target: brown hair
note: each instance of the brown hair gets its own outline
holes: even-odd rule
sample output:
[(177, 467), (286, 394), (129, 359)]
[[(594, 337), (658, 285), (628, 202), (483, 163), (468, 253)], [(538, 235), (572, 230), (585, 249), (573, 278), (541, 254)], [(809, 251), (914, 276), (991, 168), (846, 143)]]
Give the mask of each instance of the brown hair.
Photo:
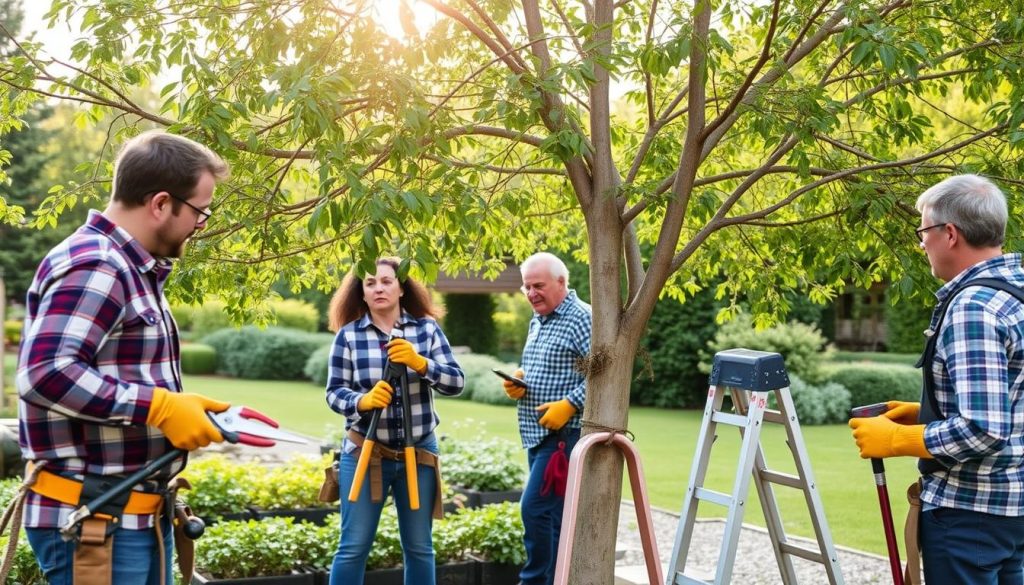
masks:
[[(336, 332), (343, 326), (364, 316), (369, 311), (363, 296), (363, 278), (357, 276), (354, 271), (346, 275), (341, 284), (332, 297), (328, 313), (330, 330)], [(430, 295), (425, 286), (410, 277), (399, 280), (403, 294), (399, 300), (400, 307), (416, 318), (428, 316), (438, 319), (444, 314), (443, 310), (433, 305)], [(392, 257), (384, 257), (377, 260), (376, 266), (386, 265), (392, 267), (398, 274), (400, 259)]]
[[(202, 174), (209, 171), (218, 181), (227, 178), (229, 171), (227, 163), (207, 147), (184, 137), (157, 131), (151, 131), (139, 135), (127, 142), (118, 155), (115, 164), (111, 199), (129, 208), (134, 208), (144, 204), (147, 198), (157, 192), (164, 191), (186, 200), (190, 199)], [(180, 201), (174, 200), (172, 204), (176, 213), (181, 206)]]

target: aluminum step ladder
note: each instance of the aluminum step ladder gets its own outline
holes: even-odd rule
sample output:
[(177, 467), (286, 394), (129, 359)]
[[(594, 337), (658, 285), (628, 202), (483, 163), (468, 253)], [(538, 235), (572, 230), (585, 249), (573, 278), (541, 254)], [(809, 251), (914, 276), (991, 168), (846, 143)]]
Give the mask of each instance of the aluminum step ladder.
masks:
[[(742, 349), (734, 349), (717, 353), (714, 358), (707, 401), (666, 581), (667, 585), (711, 584), (730, 584), (750, 481), (754, 481), (783, 583), (789, 585), (798, 584), (793, 564), (794, 556), (823, 564), (830, 585), (844, 584), (835, 548), (829, 530), (790, 392), (788, 374), (780, 354)], [(728, 507), (726, 525), (714, 580), (709, 583), (683, 574), (692, 537), (699, 502), (708, 502)], [(712, 448), (718, 424), (738, 427), (742, 438), (738, 465), (731, 495), (704, 488)], [(818, 551), (791, 542), (785, 534), (772, 484), (803, 490), (816, 536)], [(768, 470), (760, 442), (762, 422), (779, 424), (785, 426), (789, 446), (795, 462), (797, 475)], [(722, 407), (727, 389), (731, 395), (735, 413), (723, 412)], [(775, 392), (779, 410), (767, 410), (768, 392)]]

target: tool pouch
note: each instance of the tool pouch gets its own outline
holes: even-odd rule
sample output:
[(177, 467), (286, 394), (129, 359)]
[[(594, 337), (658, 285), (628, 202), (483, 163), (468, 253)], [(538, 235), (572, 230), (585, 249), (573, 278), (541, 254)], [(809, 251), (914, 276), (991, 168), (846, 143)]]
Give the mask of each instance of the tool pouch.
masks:
[(195, 546), (194, 541), (183, 533), (189, 519), (193, 514), (189, 506), (178, 498), (178, 491), (191, 489), (192, 487), (186, 479), (181, 477), (177, 477), (169, 482), (167, 495), (168, 501), (173, 503), (172, 522), (174, 533), (174, 543), (178, 567), (183, 577), (183, 582), (190, 583), (194, 572)]
[(73, 564), (73, 584), (78, 585), (110, 585), (112, 581), (112, 548), (113, 540), (111, 536), (113, 524), (109, 518), (93, 516), (82, 521), (78, 541), (75, 548)]
[(904, 532), (905, 548), (907, 559), (904, 582), (908, 585), (921, 585), (921, 558), (919, 546), (919, 522), (921, 511), (921, 503), (920, 499), (921, 489), (921, 481), (917, 480), (907, 488), (907, 496), (910, 506), (908, 510)]
[(340, 491), (338, 479), (338, 462), (333, 462), (330, 466), (324, 469), (324, 480), (320, 487), (317, 498), (320, 502), (331, 503), (340, 500)]

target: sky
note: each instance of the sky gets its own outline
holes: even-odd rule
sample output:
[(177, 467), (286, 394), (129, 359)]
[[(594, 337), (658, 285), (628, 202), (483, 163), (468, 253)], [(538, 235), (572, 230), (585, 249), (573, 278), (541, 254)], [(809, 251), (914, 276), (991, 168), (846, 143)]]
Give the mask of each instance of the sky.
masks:
[(76, 38), (71, 28), (65, 23), (56, 23), (53, 30), (46, 29), (47, 22), (44, 16), (49, 9), (50, 4), (49, 0), (23, 0), (22, 5), (24, 16), (20, 38), (26, 38), (31, 32), (36, 31), (36, 40), (43, 42), (47, 53), (51, 56), (62, 60), (69, 56), (71, 46)]

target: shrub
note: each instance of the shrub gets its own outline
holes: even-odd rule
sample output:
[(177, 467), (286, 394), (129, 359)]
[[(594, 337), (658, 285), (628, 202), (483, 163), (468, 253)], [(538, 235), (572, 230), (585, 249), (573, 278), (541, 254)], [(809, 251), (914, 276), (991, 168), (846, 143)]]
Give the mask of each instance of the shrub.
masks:
[(474, 528), (465, 521), (469, 517), (458, 514), (449, 514), (442, 520), (434, 524), (432, 539), (436, 564), (440, 565), (465, 560), (472, 549), (474, 532)]
[(328, 371), (330, 360), (330, 356), (332, 349), (332, 345), (326, 345), (314, 351), (307, 360), (303, 370), (305, 376), (321, 387), (326, 387), (328, 379)]
[(496, 329), (497, 341), (497, 348), (500, 355), (519, 355), (525, 345), (529, 324), (533, 314), (532, 308), (523, 294), (502, 294), (495, 297), (497, 306), (493, 316)]
[(918, 401), (921, 395), (922, 380), (920, 371), (913, 367), (898, 365), (872, 364), (834, 364), (829, 367), (828, 381), (843, 385), (850, 393), (850, 402), (853, 407), (891, 400)]
[(330, 455), (318, 457), (299, 455), (290, 459), (284, 464), (260, 475), (252, 487), (250, 504), (266, 509), (287, 509), (333, 507), (335, 504), (326, 504), (318, 500), (317, 496), (323, 477), (323, 469), (331, 464), (332, 459)]
[(781, 354), (785, 360), (787, 371), (811, 383), (817, 383), (824, 379), (822, 364), (829, 359), (833, 351), (816, 327), (796, 322), (781, 324), (759, 331), (754, 329), (752, 318), (744, 313), (722, 326), (708, 346), (708, 352), (702, 352), (700, 370), (705, 373), (710, 373), (713, 355), (719, 351), (737, 348), (774, 352)]
[(925, 341), (923, 331), (929, 327), (932, 312), (931, 308), (923, 306), (919, 299), (903, 299), (894, 305), (887, 303), (885, 316), (886, 322), (887, 349), (892, 352), (915, 352), (920, 353), (923, 349)]
[(307, 522), (301, 522), (292, 525), (289, 535), (295, 542), (296, 548), (295, 565), (305, 566), (324, 571), (329, 570), (338, 544), (340, 531), (340, 514), (334, 514), (327, 517), (324, 525), (320, 526)]
[(196, 564), (199, 569), (215, 578), (230, 579), (272, 575), (284, 575), (290, 573), (300, 552), (297, 539), (292, 537), (296, 532), (292, 518), (270, 518), (259, 521), (251, 520), (244, 522), (224, 522), (207, 528), (200, 545), (196, 547)]
[(296, 299), (286, 299), (278, 301), (271, 302), (272, 311), (276, 317), (276, 326), (311, 332), (317, 332), (320, 317), (317, 309), (312, 304)]
[(494, 354), (497, 350), (497, 337), (493, 313), (496, 305), (490, 294), (444, 294), (444, 301), (446, 312), (444, 323), (444, 332), (452, 346), (469, 346), (474, 353), (483, 354)]
[(202, 375), (211, 374), (216, 370), (217, 358), (216, 350), (212, 347), (208, 345), (195, 343), (186, 343), (181, 345), (181, 369), (184, 374), (197, 375)]
[(666, 298), (659, 300), (649, 321), (645, 336), (641, 341), (641, 351), (635, 361), (636, 374), (631, 385), (631, 403), (636, 405), (677, 408), (704, 405), (708, 385), (706, 374), (702, 374), (698, 368), (701, 350), (705, 348), (718, 329), (714, 321), (717, 304), (713, 297), (713, 289), (704, 289), (682, 303), (674, 299)]
[(180, 331), (191, 331), (193, 327), (193, 307), (186, 305), (173, 305), (169, 308)]
[[(920, 352), (916, 353), (863, 352), (843, 351), (837, 351), (832, 357), (832, 362), (862, 362), (886, 364), (896, 364), (910, 366), (915, 366), (920, 356)], [(923, 351), (923, 343), (921, 349)]]
[(366, 571), (399, 566), (403, 558), (398, 528), (397, 514), (394, 505), (386, 505), (382, 511), (375, 538), (367, 562)]
[[(851, 404), (849, 391), (841, 385), (830, 382), (820, 386), (807, 384), (795, 375), (790, 377), (791, 383), (790, 390), (797, 416), (802, 425), (819, 425), (846, 422)], [(768, 400), (768, 408), (778, 408), (775, 392), (770, 392)]]
[(192, 335), (194, 339), (200, 339), (219, 330), (232, 327), (232, 325), (224, 302), (216, 299), (205, 301), (203, 305), (198, 307), (191, 307), (191, 315)]
[(523, 488), (526, 471), (522, 464), (522, 453), (517, 444), (495, 438), (467, 441), (461, 441), (446, 437), (439, 443), (445, 478), (452, 485), (480, 491), (504, 491)]
[(494, 368), (501, 369), (511, 374), (519, 366), (504, 363), (488, 355), (470, 354), (461, 354), (457, 356), (457, 360), (465, 375), (465, 387), (461, 397), (488, 404), (509, 405), (513, 403), (505, 393), (500, 379), (490, 370)]
[(218, 372), (234, 377), (249, 379), (286, 380), (303, 378), (305, 366), (311, 354), (324, 344), (324, 336), (287, 329), (269, 328), (261, 330), (251, 325), (238, 330), (223, 329), (204, 338), (203, 342), (215, 348), (217, 353)]
[(203, 518), (218, 519), (227, 514), (237, 514), (243, 512), (252, 499), (252, 489), (267, 472), (261, 465), (241, 465), (233, 463), (222, 455), (210, 455), (190, 462), (188, 466), (182, 474), (192, 485), (192, 489), (181, 493), (195, 514)]
[(524, 531), (518, 502), (506, 502), (470, 509), (458, 510), (457, 517), (468, 527), (471, 534), (472, 552), (485, 560), (501, 563), (519, 565), (525, 562), (526, 554), (523, 538)]
[(20, 344), (22, 333), (23, 322), (19, 320), (5, 320), (3, 324), (4, 326), (4, 334), (3, 343), (12, 346), (17, 346)]

